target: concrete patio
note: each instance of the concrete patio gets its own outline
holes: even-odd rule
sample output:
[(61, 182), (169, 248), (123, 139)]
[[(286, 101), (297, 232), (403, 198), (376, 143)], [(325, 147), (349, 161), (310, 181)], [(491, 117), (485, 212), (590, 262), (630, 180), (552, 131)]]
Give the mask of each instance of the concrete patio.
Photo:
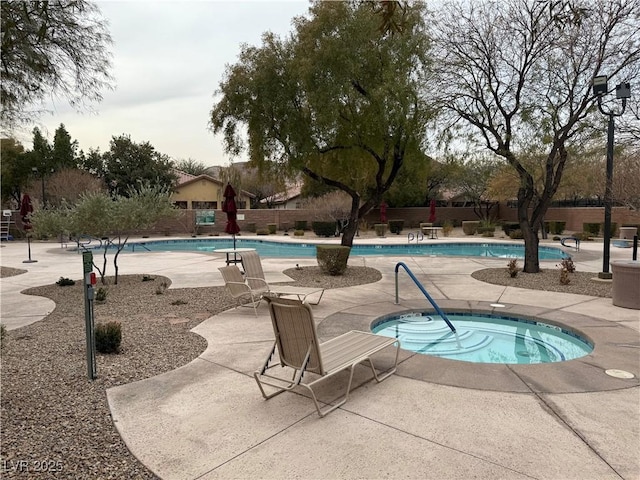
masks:
[[(522, 289), (487, 284), (474, 280), (470, 274), (479, 268), (506, 267), (505, 259), (418, 257), (351, 257), (350, 264), (377, 268), (384, 276), (378, 283), (326, 291), (321, 303), (313, 308), (320, 335), (326, 339), (352, 328), (367, 329), (373, 319), (387, 313), (414, 308), (428, 308), (426, 300), (405, 274), (400, 275), (400, 305), (395, 305), (394, 266), (399, 260), (405, 262), (443, 308), (492, 312), (491, 302), (505, 305), (499, 312), (529, 315), (570, 326), (594, 340), (594, 353), (570, 362), (541, 365), (470, 364), (403, 352), (397, 374), (382, 383), (368, 382), (370, 374), (364, 367), (356, 372), (357, 386), (344, 406), (324, 418), (318, 417), (311, 401), (300, 394), (286, 393), (264, 402), (251, 373), (262, 364), (274, 339), (265, 303), (259, 307), (257, 319), (251, 309), (232, 309), (203, 321), (194, 331), (208, 340), (208, 348), (197, 359), (175, 371), (106, 391), (113, 419), (129, 450), (162, 479), (284, 478), (583, 479), (639, 479), (640, 471), (640, 311), (613, 306), (611, 299)], [(39, 262), (26, 264), (26, 243), (8, 242), (0, 250), (2, 266), (27, 269), (29, 273), (1, 279), (2, 322), (11, 330), (43, 318), (54, 306), (50, 300), (21, 296), (20, 291), (32, 286), (54, 283), (61, 276), (81, 278), (82, 258), (53, 243), (32, 243), (32, 257)], [(217, 268), (224, 263), (224, 254), (172, 253), (131, 254), (121, 261), (121, 274), (143, 273), (170, 277), (174, 289), (224, 284)], [(571, 252), (578, 271), (601, 271), (602, 244), (584, 242), (580, 252)], [(264, 258), (263, 263), (268, 282), (290, 280), (281, 272), (296, 265), (316, 265), (315, 258), (286, 259)], [(346, 378), (339, 377), (327, 383), (319, 398), (329, 404), (339, 393)], [(630, 258), (630, 249), (612, 248), (612, 260)], [(633, 379), (606, 374), (610, 370), (632, 373)], [(387, 243), (407, 242), (404, 236), (381, 239)], [(380, 365), (388, 365), (390, 359), (383, 354)], [(467, 238), (454, 241), (488, 241)]]

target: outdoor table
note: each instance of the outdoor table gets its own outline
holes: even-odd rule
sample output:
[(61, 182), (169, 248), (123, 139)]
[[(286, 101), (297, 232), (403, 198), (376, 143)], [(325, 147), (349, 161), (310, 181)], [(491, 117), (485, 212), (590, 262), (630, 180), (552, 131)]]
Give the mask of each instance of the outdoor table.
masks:
[(303, 301), (309, 296), (314, 294), (320, 292), (320, 295), (315, 303), (309, 302), (312, 305), (318, 305), (324, 293), (325, 288), (311, 287), (298, 287), (292, 286), (283, 285), (279, 286), (269, 286), (269, 292), (265, 293), (265, 295), (271, 294), (277, 297), (289, 295), (293, 295), (297, 296), (298, 300)]
[(241, 256), (237, 255), (246, 252), (255, 251), (254, 248), (230, 248), (226, 249), (220, 249), (214, 250), (214, 253), (226, 253), (226, 264), (228, 265), (232, 263), (235, 264), (242, 262)]
[(427, 226), (423, 226), (422, 229), (423, 234), (427, 234), (429, 235), (431, 239), (437, 239), (438, 237), (438, 231), (442, 230), (442, 227)]

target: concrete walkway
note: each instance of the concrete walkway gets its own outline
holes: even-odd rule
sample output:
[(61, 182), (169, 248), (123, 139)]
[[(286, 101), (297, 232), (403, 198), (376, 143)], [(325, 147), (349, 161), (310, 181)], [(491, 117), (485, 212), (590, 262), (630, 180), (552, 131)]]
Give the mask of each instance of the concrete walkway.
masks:
[[(406, 275), (400, 275), (400, 306), (394, 304), (394, 265), (398, 260), (406, 263), (436, 300), (447, 308), (492, 311), (491, 302), (506, 305), (498, 311), (526, 314), (573, 327), (589, 337), (596, 345), (593, 354), (566, 363), (541, 365), (480, 365), (445, 360), (403, 352), (397, 374), (380, 384), (370, 383), (365, 369), (356, 371), (357, 386), (346, 405), (324, 418), (318, 417), (309, 398), (289, 392), (264, 402), (251, 375), (262, 363), (272, 344), (273, 334), (265, 305), (259, 306), (257, 319), (249, 309), (231, 310), (207, 319), (193, 330), (208, 340), (208, 348), (198, 359), (170, 373), (108, 390), (107, 395), (115, 424), (130, 449), (143, 463), (163, 479), (264, 478), (287, 478), (580, 479), (640, 479), (640, 312), (613, 306), (610, 299), (527, 290), (484, 284), (473, 279), (469, 273), (485, 267), (507, 267), (504, 259), (413, 257), (351, 257), (350, 264), (371, 266), (381, 271), (384, 279), (374, 284), (326, 291), (321, 303), (313, 308), (321, 337), (328, 338), (351, 328), (366, 328), (374, 318), (400, 309), (428, 307)], [(53, 283), (61, 276), (79, 279), (82, 273), (81, 256), (62, 251), (56, 244), (32, 244), (32, 256), (38, 263), (24, 264), (27, 244), (3, 243), (1, 265), (26, 269), (29, 273), (1, 279), (2, 323), (13, 329), (43, 318), (53, 307), (50, 301), (19, 294), (26, 287)], [(171, 277), (173, 289), (223, 284), (216, 267), (223, 264), (223, 255), (184, 253), (130, 254), (121, 264), (121, 274), (144, 273)], [(315, 258), (299, 259), (262, 259), (268, 282), (288, 280), (281, 272), (296, 265), (315, 265)], [(584, 244), (574, 258), (578, 271), (601, 271), (601, 244)], [(345, 383), (342, 376), (327, 383), (320, 396), (325, 403), (334, 400)], [(612, 260), (630, 258), (630, 250), (612, 248)], [(628, 380), (604, 373), (612, 369), (634, 374)], [(382, 242), (406, 242), (406, 237), (389, 237)]]

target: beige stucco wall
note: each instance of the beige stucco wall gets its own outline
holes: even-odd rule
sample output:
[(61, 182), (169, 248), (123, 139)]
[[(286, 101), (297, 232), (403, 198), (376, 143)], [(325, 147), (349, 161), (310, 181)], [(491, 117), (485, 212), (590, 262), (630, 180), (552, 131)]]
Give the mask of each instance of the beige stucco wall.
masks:
[[(190, 183), (181, 185), (175, 190), (171, 196), (172, 202), (183, 201), (187, 201), (187, 209), (193, 209), (193, 202), (217, 202), (215, 208), (221, 209), (223, 199), (222, 195), (224, 190), (224, 185), (219, 183), (203, 178)], [(236, 198), (236, 202), (239, 203), (238, 208), (250, 208), (249, 198), (240, 192)]]

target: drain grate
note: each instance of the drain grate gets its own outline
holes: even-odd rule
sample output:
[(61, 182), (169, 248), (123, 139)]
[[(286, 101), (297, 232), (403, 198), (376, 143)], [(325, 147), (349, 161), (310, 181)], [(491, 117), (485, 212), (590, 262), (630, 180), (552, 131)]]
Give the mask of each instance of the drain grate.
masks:
[(605, 371), (606, 374), (612, 377), (624, 379), (631, 379), (635, 377), (632, 373), (625, 371), (617, 369), (609, 369)]

